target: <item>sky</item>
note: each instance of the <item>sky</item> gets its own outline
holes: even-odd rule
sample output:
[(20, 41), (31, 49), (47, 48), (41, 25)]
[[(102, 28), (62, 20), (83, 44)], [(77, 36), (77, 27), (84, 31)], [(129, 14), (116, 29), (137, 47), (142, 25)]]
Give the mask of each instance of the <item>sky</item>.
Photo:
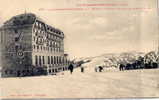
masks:
[[(108, 53), (116, 53), (134, 51), (139, 51), (148, 52), (152, 50), (156, 50), (157, 46), (158, 30), (158, 22), (155, 20), (158, 20), (156, 5), (156, 0), (0, 0), (0, 26), (4, 22), (9, 19), (13, 16), (27, 12), (30, 13), (34, 13), (42, 19), (48, 24), (60, 29), (64, 32), (65, 36), (65, 52), (69, 54), (70, 58), (95, 56)], [(82, 10), (74, 9), (76, 8), (84, 9)], [(95, 5), (88, 5), (90, 4), (97, 4)]]

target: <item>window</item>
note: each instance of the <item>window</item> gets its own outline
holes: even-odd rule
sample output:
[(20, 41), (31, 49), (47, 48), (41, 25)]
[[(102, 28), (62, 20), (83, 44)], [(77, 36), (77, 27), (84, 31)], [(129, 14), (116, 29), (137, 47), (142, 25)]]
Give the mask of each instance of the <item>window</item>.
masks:
[(39, 57), (35, 56), (35, 65), (38, 65), (38, 58)]
[(39, 56), (39, 65), (42, 65), (41, 60), (41, 56)]
[(51, 55), (51, 64), (53, 64), (53, 57)]
[(16, 42), (20, 39), (18, 37), (15, 37), (15, 42)]
[(51, 48), (51, 53), (53, 50), (51, 46)]
[(57, 55), (57, 64), (59, 64), (59, 57)]
[(66, 64), (66, 59), (64, 57), (63, 60), (64, 64)]
[(49, 73), (51, 73), (51, 69), (49, 69)]
[(42, 51), (42, 47), (41, 45), (41, 49)]
[(39, 46), (37, 46), (37, 49), (39, 49)]
[(50, 56), (48, 56), (48, 64), (50, 64)]
[(42, 60), (43, 58), (43, 64), (45, 64), (45, 59), (43, 55)]
[(59, 64), (61, 64), (61, 57), (59, 57)]
[(63, 64), (65, 64), (65, 60), (63, 56), (63, 61), (62, 59)]
[(54, 64), (56, 64), (56, 57), (54, 55)]
[(57, 69), (55, 69), (55, 72), (57, 72)]

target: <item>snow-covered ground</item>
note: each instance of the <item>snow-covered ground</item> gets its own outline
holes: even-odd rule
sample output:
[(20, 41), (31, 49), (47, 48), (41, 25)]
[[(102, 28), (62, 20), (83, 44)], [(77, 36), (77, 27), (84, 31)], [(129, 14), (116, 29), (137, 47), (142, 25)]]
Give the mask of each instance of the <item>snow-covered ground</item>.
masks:
[(159, 97), (159, 69), (151, 69), (137, 70), (125, 71), (121, 72), (117, 70), (111, 69), (103, 71), (105, 72), (98, 73), (91, 71), (90, 73), (89, 68), (86, 68), (84, 73), (80, 73), (80, 68), (76, 68), (78, 69), (75, 69), (72, 75), (67, 71), (66, 72), (62, 72), (55, 76), (44, 76), (34, 77), (12, 78), (0, 78), (0, 87), (1, 91), (0, 92), (1, 98), (33, 98), (31, 97), (38, 98), (110, 98), (129, 97)]

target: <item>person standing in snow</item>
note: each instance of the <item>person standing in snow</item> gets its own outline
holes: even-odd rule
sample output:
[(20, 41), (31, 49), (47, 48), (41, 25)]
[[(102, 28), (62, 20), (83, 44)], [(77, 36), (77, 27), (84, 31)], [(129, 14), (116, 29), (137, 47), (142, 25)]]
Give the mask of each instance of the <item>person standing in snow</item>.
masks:
[(81, 72), (84, 73), (84, 68), (85, 67), (81, 66)]
[(101, 66), (97, 67), (99, 68), (99, 72), (102, 72), (103, 71), (103, 67)]
[(68, 68), (69, 69), (71, 74), (72, 74), (74, 68), (73, 64), (70, 64)]
[(122, 64), (119, 65), (119, 70), (122, 71), (124, 70), (124, 65)]

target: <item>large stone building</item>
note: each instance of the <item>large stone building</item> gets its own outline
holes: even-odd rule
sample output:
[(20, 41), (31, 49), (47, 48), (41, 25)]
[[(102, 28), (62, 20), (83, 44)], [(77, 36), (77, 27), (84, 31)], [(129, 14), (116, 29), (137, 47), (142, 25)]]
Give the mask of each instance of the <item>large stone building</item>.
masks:
[(23, 76), (42, 75), (53, 74), (58, 72), (61, 71), (67, 70), (68, 65), (69, 61), (67, 60), (67, 56), (64, 52), (64, 33), (60, 30), (48, 25), (44, 22), (38, 17), (34, 14), (30, 13), (26, 13), (24, 14), (18, 15), (11, 18), (10, 20), (6, 21), (0, 29), (0, 33), (1, 41), (0, 39), (1, 47), (1, 51), (0, 49), (1, 57), (1, 71), (2, 77), (10, 77)]

